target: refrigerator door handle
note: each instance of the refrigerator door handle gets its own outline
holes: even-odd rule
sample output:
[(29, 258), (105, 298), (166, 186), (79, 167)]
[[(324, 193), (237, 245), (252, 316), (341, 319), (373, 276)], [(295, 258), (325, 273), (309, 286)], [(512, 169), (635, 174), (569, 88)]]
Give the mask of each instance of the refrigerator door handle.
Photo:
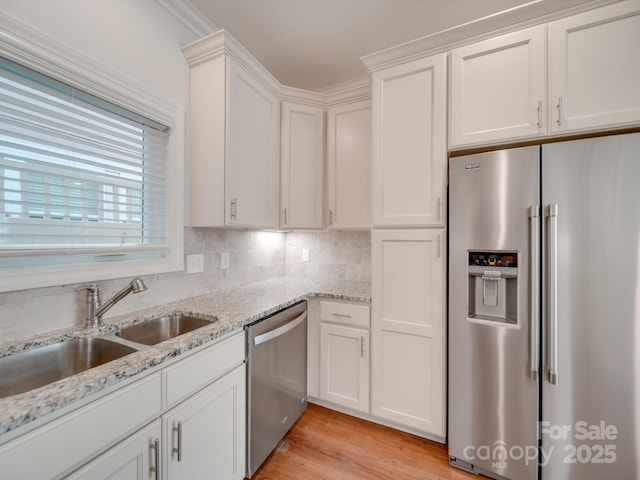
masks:
[(557, 290), (558, 280), (558, 204), (550, 204), (548, 208), (549, 230), (549, 243), (548, 247), (549, 261), (548, 288), (548, 305), (549, 327), (548, 344), (549, 366), (549, 383), (555, 385), (558, 383), (558, 357), (557, 336), (558, 308), (557, 304), (558, 294)]
[(530, 242), (531, 262), (530, 269), (531, 273), (530, 284), (530, 377), (532, 381), (537, 382), (539, 374), (539, 269), (539, 205), (532, 205), (529, 212), (530, 222)]

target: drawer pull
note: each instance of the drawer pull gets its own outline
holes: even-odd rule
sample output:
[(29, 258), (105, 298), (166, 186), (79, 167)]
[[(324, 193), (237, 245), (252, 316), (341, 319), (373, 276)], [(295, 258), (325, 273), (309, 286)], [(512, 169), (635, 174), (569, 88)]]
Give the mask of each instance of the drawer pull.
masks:
[(343, 318), (348, 318), (348, 319), (352, 318), (352, 316), (351, 314), (333, 313), (332, 314), (333, 316)]

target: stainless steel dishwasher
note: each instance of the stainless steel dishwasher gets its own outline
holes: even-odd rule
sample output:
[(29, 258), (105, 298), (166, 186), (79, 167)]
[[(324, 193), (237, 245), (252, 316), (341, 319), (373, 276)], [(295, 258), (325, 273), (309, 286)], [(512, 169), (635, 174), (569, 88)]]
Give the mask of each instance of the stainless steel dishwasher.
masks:
[(252, 476), (307, 407), (307, 302), (303, 301), (247, 326), (248, 353), (247, 358), (247, 478)]

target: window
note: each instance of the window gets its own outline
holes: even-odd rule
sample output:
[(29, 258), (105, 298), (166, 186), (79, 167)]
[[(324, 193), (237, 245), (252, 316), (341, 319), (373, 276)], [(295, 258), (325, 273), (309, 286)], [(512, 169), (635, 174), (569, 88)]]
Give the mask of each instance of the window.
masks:
[(7, 269), (120, 262), (161, 259), (170, 256), (169, 181), (168, 145), (171, 129), (162, 124), (4, 58), (0, 57), (0, 271)]

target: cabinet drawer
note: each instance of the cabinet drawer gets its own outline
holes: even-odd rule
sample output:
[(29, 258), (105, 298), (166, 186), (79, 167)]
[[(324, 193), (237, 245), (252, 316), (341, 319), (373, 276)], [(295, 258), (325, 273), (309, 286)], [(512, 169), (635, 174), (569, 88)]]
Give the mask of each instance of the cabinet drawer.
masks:
[(183, 399), (207, 385), (244, 361), (245, 353), (244, 331), (225, 340), (170, 367), (163, 370), (163, 375), (165, 402), (163, 406), (168, 407)]
[(153, 418), (158, 416), (161, 410), (160, 399), (161, 382), (160, 374), (157, 373), (117, 391), (14, 440), (0, 447), (0, 469), (3, 478), (31, 480), (38, 478), (58, 478), (97, 454)]
[(370, 322), (369, 305), (340, 302), (320, 301), (320, 320), (323, 322), (328, 322), (360, 327), (368, 329)]

